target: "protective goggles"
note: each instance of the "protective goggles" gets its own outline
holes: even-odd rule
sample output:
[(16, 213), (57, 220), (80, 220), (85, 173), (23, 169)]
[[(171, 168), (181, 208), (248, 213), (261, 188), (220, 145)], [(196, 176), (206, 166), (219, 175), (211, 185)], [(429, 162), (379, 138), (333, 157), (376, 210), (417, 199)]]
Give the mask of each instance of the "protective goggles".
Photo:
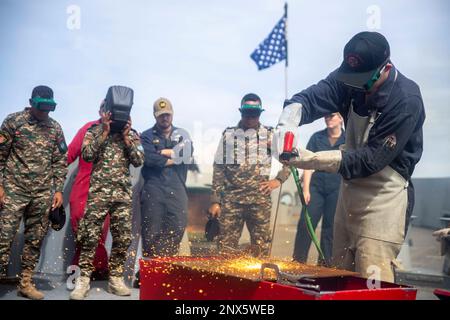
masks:
[(376, 82), (377, 81), (378, 81), (381, 76), (381, 75), (384, 70), (385, 66), (382, 66), (382, 68), (378, 70), (374, 74), (372, 77), (363, 87), (366, 92), (370, 91), (373, 87)]
[(239, 109), (243, 115), (250, 115), (259, 116), (264, 109), (263, 109), (261, 104), (249, 104), (243, 103), (245, 104), (242, 104), (240, 109)]
[(242, 116), (246, 117), (255, 118), (260, 116), (262, 112), (262, 110), (260, 109), (242, 109), (242, 108), (240, 109)]
[(57, 103), (52, 99), (48, 99), (39, 97), (35, 97), (31, 99), (30, 98), (30, 102), (31, 106), (41, 111), (49, 112), (55, 110)]
[(381, 67), (377, 69), (370, 79), (362, 86), (357, 86), (346, 83), (345, 84), (353, 89), (357, 91), (364, 92), (368, 92), (372, 89), (374, 85), (380, 78), (386, 66), (386, 63), (381, 66)]

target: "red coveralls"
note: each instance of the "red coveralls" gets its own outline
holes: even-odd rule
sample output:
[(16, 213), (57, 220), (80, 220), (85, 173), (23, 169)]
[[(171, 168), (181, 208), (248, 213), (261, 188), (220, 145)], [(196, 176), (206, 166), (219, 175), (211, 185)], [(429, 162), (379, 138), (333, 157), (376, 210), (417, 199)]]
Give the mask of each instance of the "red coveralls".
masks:
[[(86, 123), (77, 133), (68, 147), (68, 163), (69, 165), (79, 157), (78, 172), (72, 187), (72, 190), (70, 196), (70, 211), (71, 219), (70, 219), (73, 232), (76, 238), (77, 231), (80, 220), (83, 218), (89, 191), (90, 183), (90, 177), (92, 169), (92, 163), (85, 162), (81, 156), (81, 149), (83, 140), (87, 130), (94, 124), (100, 124), (101, 120), (99, 120)], [(108, 258), (107, 251), (105, 247), (105, 242), (108, 234), (110, 219), (107, 214), (104, 224), (102, 232), (93, 263), (96, 272), (105, 274), (108, 270)], [(74, 265), (78, 265), (78, 262), (80, 254), (80, 247), (77, 243), (75, 254), (72, 263)]]

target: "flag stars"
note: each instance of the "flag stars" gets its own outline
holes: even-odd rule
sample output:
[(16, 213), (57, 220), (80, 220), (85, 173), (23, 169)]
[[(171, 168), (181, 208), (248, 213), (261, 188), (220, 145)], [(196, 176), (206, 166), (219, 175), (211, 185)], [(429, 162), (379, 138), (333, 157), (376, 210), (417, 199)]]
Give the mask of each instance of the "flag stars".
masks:
[(283, 16), (272, 30), (271, 32), (251, 55), (251, 57), (257, 65), (259, 70), (267, 68), (283, 60), (287, 59), (286, 38), (285, 30), (286, 22), (286, 16)]

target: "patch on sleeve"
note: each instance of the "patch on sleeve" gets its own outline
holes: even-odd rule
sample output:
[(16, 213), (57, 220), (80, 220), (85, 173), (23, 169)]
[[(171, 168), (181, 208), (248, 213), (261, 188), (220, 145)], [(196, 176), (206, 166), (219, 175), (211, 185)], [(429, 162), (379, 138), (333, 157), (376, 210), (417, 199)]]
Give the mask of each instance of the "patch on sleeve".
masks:
[(59, 150), (61, 154), (65, 154), (67, 152), (68, 148), (64, 137), (62, 136), (57, 142), (58, 150)]
[(5, 132), (0, 131), (0, 145), (2, 145), (6, 144), (9, 140), (9, 135)]
[(383, 146), (390, 150), (394, 150), (397, 144), (396, 134), (392, 134), (388, 136), (387, 136), (384, 141)]

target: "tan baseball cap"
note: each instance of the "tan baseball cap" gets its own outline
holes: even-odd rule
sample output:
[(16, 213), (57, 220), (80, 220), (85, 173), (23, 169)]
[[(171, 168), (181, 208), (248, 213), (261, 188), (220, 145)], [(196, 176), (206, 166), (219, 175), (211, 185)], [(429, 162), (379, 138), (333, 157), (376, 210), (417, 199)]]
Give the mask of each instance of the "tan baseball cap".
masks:
[(164, 98), (160, 98), (155, 101), (153, 106), (154, 112), (154, 116), (157, 117), (163, 114), (173, 114), (173, 108), (171, 103), (168, 99)]

